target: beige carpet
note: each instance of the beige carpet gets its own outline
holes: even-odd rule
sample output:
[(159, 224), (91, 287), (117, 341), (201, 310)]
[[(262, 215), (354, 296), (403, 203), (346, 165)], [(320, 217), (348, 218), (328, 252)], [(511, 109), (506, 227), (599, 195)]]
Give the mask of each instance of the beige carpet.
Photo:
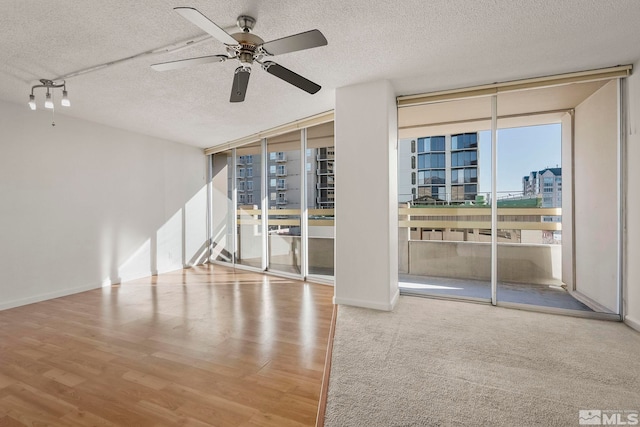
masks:
[(528, 312), (477, 304), (410, 297), (401, 297), (395, 312), (383, 312), (344, 306), (339, 306), (325, 422), (325, 426), (575, 426), (579, 425), (579, 410), (640, 410), (640, 334), (621, 323)]

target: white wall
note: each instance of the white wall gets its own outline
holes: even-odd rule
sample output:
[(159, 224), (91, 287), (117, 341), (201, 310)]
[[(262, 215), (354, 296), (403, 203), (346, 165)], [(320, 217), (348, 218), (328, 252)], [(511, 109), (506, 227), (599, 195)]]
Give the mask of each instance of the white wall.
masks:
[(576, 107), (575, 112), (574, 182), (575, 192), (574, 204), (575, 218), (576, 290), (612, 311), (617, 312), (618, 299), (617, 286), (617, 269), (618, 233), (617, 228), (618, 212), (616, 189), (618, 180), (617, 153), (618, 126), (617, 103), (617, 80), (608, 83)]
[(638, 191), (638, 183), (640, 183), (640, 169), (638, 165), (640, 158), (640, 78), (639, 72), (640, 62), (634, 65), (634, 74), (626, 79), (627, 90), (626, 95), (627, 103), (626, 130), (626, 167), (627, 177), (624, 181), (626, 196), (626, 231), (625, 235), (626, 241), (625, 261), (626, 269), (624, 275), (625, 293), (625, 321), (631, 326), (640, 331), (640, 200), (640, 191)]
[[(336, 89), (335, 124), (336, 152), (335, 170), (336, 188), (336, 214), (335, 303), (391, 310), (398, 298), (398, 258), (397, 159), (397, 111), (394, 91), (387, 80)], [(363, 170), (367, 172), (363, 181)]]
[(56, 127), (51, 127), (51, 112), (40, 110), (33, 112), (26, 107), (0, 102), (0, 219), (0, 309), (16, 306), (99, 287), (108, 284), (180, 268), (185, 264), (194, 264), (203, 259), (206, 237), (206, 219), (205, 156), (200, 149), (63, 116), (56, 117)]

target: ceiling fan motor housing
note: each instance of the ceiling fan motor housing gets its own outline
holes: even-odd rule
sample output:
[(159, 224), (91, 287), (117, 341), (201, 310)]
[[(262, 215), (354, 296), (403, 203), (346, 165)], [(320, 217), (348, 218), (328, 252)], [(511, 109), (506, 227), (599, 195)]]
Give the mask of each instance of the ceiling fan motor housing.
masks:
[(244, 68), (250, 68), (256, 56), (256, 50), (258, 46), (264, 43), (262, 39), (254, 34), (242, 32), (230, 35), (238, 41), (237, 54), (237, 58)]

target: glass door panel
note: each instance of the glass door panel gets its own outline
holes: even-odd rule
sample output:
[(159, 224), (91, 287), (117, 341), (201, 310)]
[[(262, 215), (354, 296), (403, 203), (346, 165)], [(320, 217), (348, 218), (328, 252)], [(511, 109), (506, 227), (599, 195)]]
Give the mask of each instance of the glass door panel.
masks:
[(238, 254), (237, 263), (243, 265), (262, 268), (263, 245), (262, 240), (262, 168), (261, 141), (236, 149), (236, 168), (237, 198)]
[(334, 278), (334, 244), (335, 234), (334, 223), (335, 193), (334, 164), (335, 160), (334, 123), (330, 122), (307, 129), (306, 173), (307, 177), (307, 188), (308, 242), (308, 275)]
[(212, 202), (211, 206), (212, 224), (212, 246), (211, 259), (217, 261), (234, 263), (233, 201), (233, 154), (231, 150), (213, 154), (212, 159)]
[(523, 304), (563, 310), (615, 312), (618, 298), (616, 283), (618, 237), (616, 233), (617, 215), (615, 190), (617, 173), (617, 98), (615, 81), (583, 83), (500, 94), (498, 98), (497, 161), (498, 252), (497, 303)]
[(403, 293), (411, 293), (486, 300), (491, 299), (491, 209), (490, 205), (491, 179), (491, 97), (479, 97), (403, 108), (399, 109), (398, 184), (399, 201), (399, 269), (400, 287)]
[(498, 264), (497, 297), (500, 302), (527, 304), (561, 308), (583, 308), (563, 289), (562, 274), (562, 174), (561, 144), (562, 128), (561, 123), (542, 121), (536, 125), (527, 124), (521, 126), (511, 117), (511, 127), (504, 127), (507, 123), (498, 119), (497, 139), (498, 143), (497, 196), (498, 216), (497, 230), (498, 248)]
[(301, 227), (300, 217), (302, 204), (301, 179), (302, 163), (303, 159), (300, 152), (301, 142), (301, 131), (296, 131), (267, 140), (268, 215), (268, 269), (274, 271), (300, 275), (302, 262)]

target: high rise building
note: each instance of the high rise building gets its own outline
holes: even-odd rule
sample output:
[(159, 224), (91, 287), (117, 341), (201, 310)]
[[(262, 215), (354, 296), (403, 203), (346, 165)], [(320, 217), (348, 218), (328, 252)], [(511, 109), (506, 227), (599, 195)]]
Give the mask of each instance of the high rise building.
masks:
[(542, 207), (562, 207), (562, 168), (557, 167), (555, 168), (548, 168), (538, 171), (532, 171), (528, 176), (524, 176), (522, 180), (523, 192), (523, 196), (536, 196), (541, 195), (542, 201)]
[(237, 185), (238, 197), (237, 201), (238, 205), (250, 205), (259, 204), (261, 176), (260, 155), (239, 155), (236, 162), (237, 168), (236, 177), (237, 175)]
[[(299, 151), (275, 152), (269, 152), (267, 160), (267, 196), (270, 209), (299, 209), (302, 205), (300, 186), (301, 158)], [(334, 193), (335, 189), (334, 170), (335, 151), (333, 147), (307, 149), (305, 170), (307, 177), (307, 190), (308, 206), (320, 209), (329, 209), (334, 207)], [(260, 204), (262, 178), (261, 173), (261, 155), (239, 155), (236, 161), (237, 194), (237, 202), (239, 206)]]
[(335, 146), (313, 149), (312, 155), (315, 151), (316, 173), (314, 177), (315, 183), (316, 208), (327, 209), (333, 209), (335, 205), (335, 179), (334, 174)]
[(399, 140), (399, 162), (398, 166), (399, 176), (399, 202), (411, 201), (464, 203), (466, 201), (475, 200), (478, 193), (478, 167), (478, 133), (464, 133), (460, 134), (433, 136), (414, 139)]

